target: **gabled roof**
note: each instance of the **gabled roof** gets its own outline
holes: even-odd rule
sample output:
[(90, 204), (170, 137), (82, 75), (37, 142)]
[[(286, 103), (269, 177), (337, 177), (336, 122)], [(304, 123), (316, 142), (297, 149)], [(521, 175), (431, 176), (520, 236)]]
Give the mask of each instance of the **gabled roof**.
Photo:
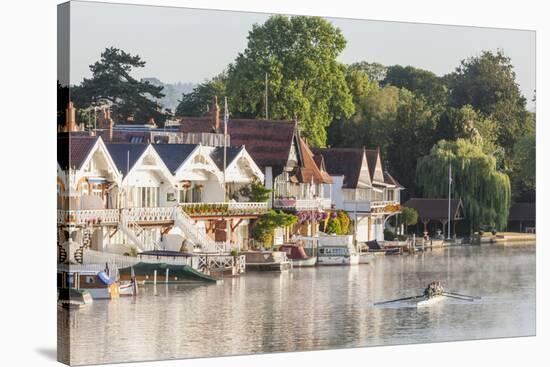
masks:
[(313, 148), (314, 153), (323, 157), (325, 166), (328, 173), (333, 176), (340, 175), (344, 175), (343, 188), (356, 188), (359, 180), (364, 154), (364, 149), (344, 148), (327, 148), (323, 149), (319, 148)]
[[(413, 208), (418, 212), (418, 216), (420, 220), (444, 220), (448, 219), (448, 212), (449, 200), (445, 198), (412, 198), (402, 205), (406, 207)], [(464, 219), (464, 211), (462, 202), (460, 198), (451, 199), (451, 215), (453, 220)]]
[[(111, 143), (106, 145), (108, 150), (119, 171), (123, 172), (123, 176), (126, 176), (128, 172), (127, 165), (130, 169), (130, 171), (137, 161), (144, 153), (148, 146), (147, 144), (118, 143)], [(128, 157), (128, 151), (129, 153), (129, 160)]]
[(510, 208), (509, 212), (509, 216), (508, 221), (536, 221), (536, 203), (514, 203)]
[(400, 189), (404, 189), (404, 188), (389, 172), (385, 171), (384, 172), (384, 181), (386, 184), (393, 185)]
[(97, 137), (86, 135), (65, 134), (58, 137), (57, 142), (57, 161), (62, 170), (66, 170), (69, 168), (73, 168), (80, 169), (99, 138)]
[[(239, 147), (227, 147), (226, 150), (226, 169), (244, 148), (243, 145)], [(212, 151), (211, 156), (214, 161), (219, 168), (219, 169), (223, 171), (223, 161), (224, 147), (217, 147)]]
[[(291, 121), (264, 120), (250, 119), (241, 119), (229, 118), (227, 129), (231, 139), (232, 146), (239, 146), (244, 145), (251, 156), (259, 167), (263, 169), (268, 166), (281, 168), (285, 166), (288, 160), (291, 145), (297, 129), (296, 123)], [(185, 117), (180, 120), (180, 131), (184, 133), (208, 133), (215, 132), (212, 126), (210, 117)]]
[(169, 170), (174, 174), (177, 170), (183, 163), (199, 145), (197, 144), (154, 144), (153, 146)]
[(299, 167), (296, 175), (299, 182), (305, 183), (309, 183), (313, 181), (315, 183), (324, 183), (329, 184), (333, 183), (332, 179), (328, 173), (320, 169), (317, 165), (314, 159), (314, 156), (312, 152), (305, 141), (300, 137), (299, 139), (300, 149), (302, 153), (303, 166)]
[(374, 178), (374, 174), (376, 167), (377, 159), (378, 161), (379, 152), (378, 150), (367, 149), (365, 152), (367, 159), (368, 166), (371, 179), (372, 181)]

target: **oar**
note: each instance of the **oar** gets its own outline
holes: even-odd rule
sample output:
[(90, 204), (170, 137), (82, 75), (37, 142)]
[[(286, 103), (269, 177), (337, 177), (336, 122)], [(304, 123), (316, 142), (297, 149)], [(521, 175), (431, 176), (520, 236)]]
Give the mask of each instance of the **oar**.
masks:
[(474, 300), (473, 298), (469, 298), (460, 296), (456, 296), (448, 293), (444, 293), (441, 295), (451, 298), (453, 298), (461, 300), (469, 301), (473, 302)]
[(422, 296), (413, 296), (409, 297), (406, 297), (398, 299), (391, 300), (387, 301), (379, 302), (374, 303), (373, 305), (380, 305), (385, 304), (402, 301), (406, 300), (415, 299), (419, 297), (424, 297)]
[(458, 293), (454, 292), (443, 292), (445, 293), (458, 296), (466, 297), (476, 299), (481, 299), (481, 297), (479, 296), (472, 296)]

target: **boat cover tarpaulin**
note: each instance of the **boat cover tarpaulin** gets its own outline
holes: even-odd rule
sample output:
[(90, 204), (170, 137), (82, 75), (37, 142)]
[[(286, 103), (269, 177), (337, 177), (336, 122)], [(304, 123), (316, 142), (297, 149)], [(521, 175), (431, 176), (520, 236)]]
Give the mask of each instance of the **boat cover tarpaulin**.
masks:
[(366, 244), (370, 250), (381, 250), (383, 249), (377, 241), (378, 240), (375, 240), (371, 241), (367, 241)]
[(279, 250), (282, 251), (286, 252), (289, 259), (296, 260), (305, 260), (309, 258), (309, 257), (306, 253), (303, 247), (294, 245), (284, 244), (282, 244)]
[(163, 276), (166, 274), (166, 270), (169, 269), (169, 277), (178, 277), (178, 280), (189, 280), (211, 282), (216, 282), (216, 279), (192, 268), (191, 266), (185, 265), (171, 265), (163, 263), (148, 263), (140, 262), (130, 267), (123, 268), (119, 270), (120, 275), (130, 276), (133, 268), (135, 276), (153, 276), (155, 269), (158, 276)]

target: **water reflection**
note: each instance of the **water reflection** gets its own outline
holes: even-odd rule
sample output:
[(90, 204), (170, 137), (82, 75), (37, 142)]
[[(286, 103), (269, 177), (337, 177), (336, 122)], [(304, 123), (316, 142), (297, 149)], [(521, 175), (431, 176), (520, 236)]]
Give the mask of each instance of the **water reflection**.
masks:
[[(268, 273), (250, 273), (240, 278), (226, 278), (222, 285), (163, 285), (144, 287), (138, 299), (124, 298), (112, 301), (96, 301), (89, 307), (75, 312), (59, 311), (58, 328), (70, 335), (72, 364), (81, 364), (286, 351), (381, 345), (527, 335), (533, 335), (535, 331), (535, 246), (503, 247), (490, 246), (452, 248), (414, 256), (392, 256), (377, 258), (374, 264), (351, 267), (328, 267), (295, 269), (286, 274)], [(483, 296), (482, 300), (473, 303), (451, 300), (435, 306), (421, 309), (398, 307), (373, 307), (372, 302), (418, 294), (428, 282), (439, 279), (451, 290)]]

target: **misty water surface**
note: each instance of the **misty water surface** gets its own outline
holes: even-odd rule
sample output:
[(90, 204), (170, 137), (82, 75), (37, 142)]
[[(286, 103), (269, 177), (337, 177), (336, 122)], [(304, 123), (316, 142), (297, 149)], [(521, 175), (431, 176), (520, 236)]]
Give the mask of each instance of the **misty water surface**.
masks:
[[(451, 247), (414, 256), (389, 256), (376, 258), (373, 264), (350, 267), (323, 267), (295, 269), (285, 274), (251, 272), (239, 278), (227, 278), (220, 285), (159, 285), (156, 297), (152, 286), (142, 287), (139, 297), (105, 301), (97, 300), (89, 307), (76, 311), (58, 310), (58, 327), (61, 332), (70, 332), (72, 364), (83, 364), (273, 352), (447, 341), (471, 339), (535, 335), (535, 246), (493, 246)], [(431, 280), (440, 280), (447, 289), (462, 293), (482, 296), (481, 301), (469, 302), (449, 299), (437, 305), (418, 310), (401, 304), (374, 308), (372, 302), (418, 294)]]

